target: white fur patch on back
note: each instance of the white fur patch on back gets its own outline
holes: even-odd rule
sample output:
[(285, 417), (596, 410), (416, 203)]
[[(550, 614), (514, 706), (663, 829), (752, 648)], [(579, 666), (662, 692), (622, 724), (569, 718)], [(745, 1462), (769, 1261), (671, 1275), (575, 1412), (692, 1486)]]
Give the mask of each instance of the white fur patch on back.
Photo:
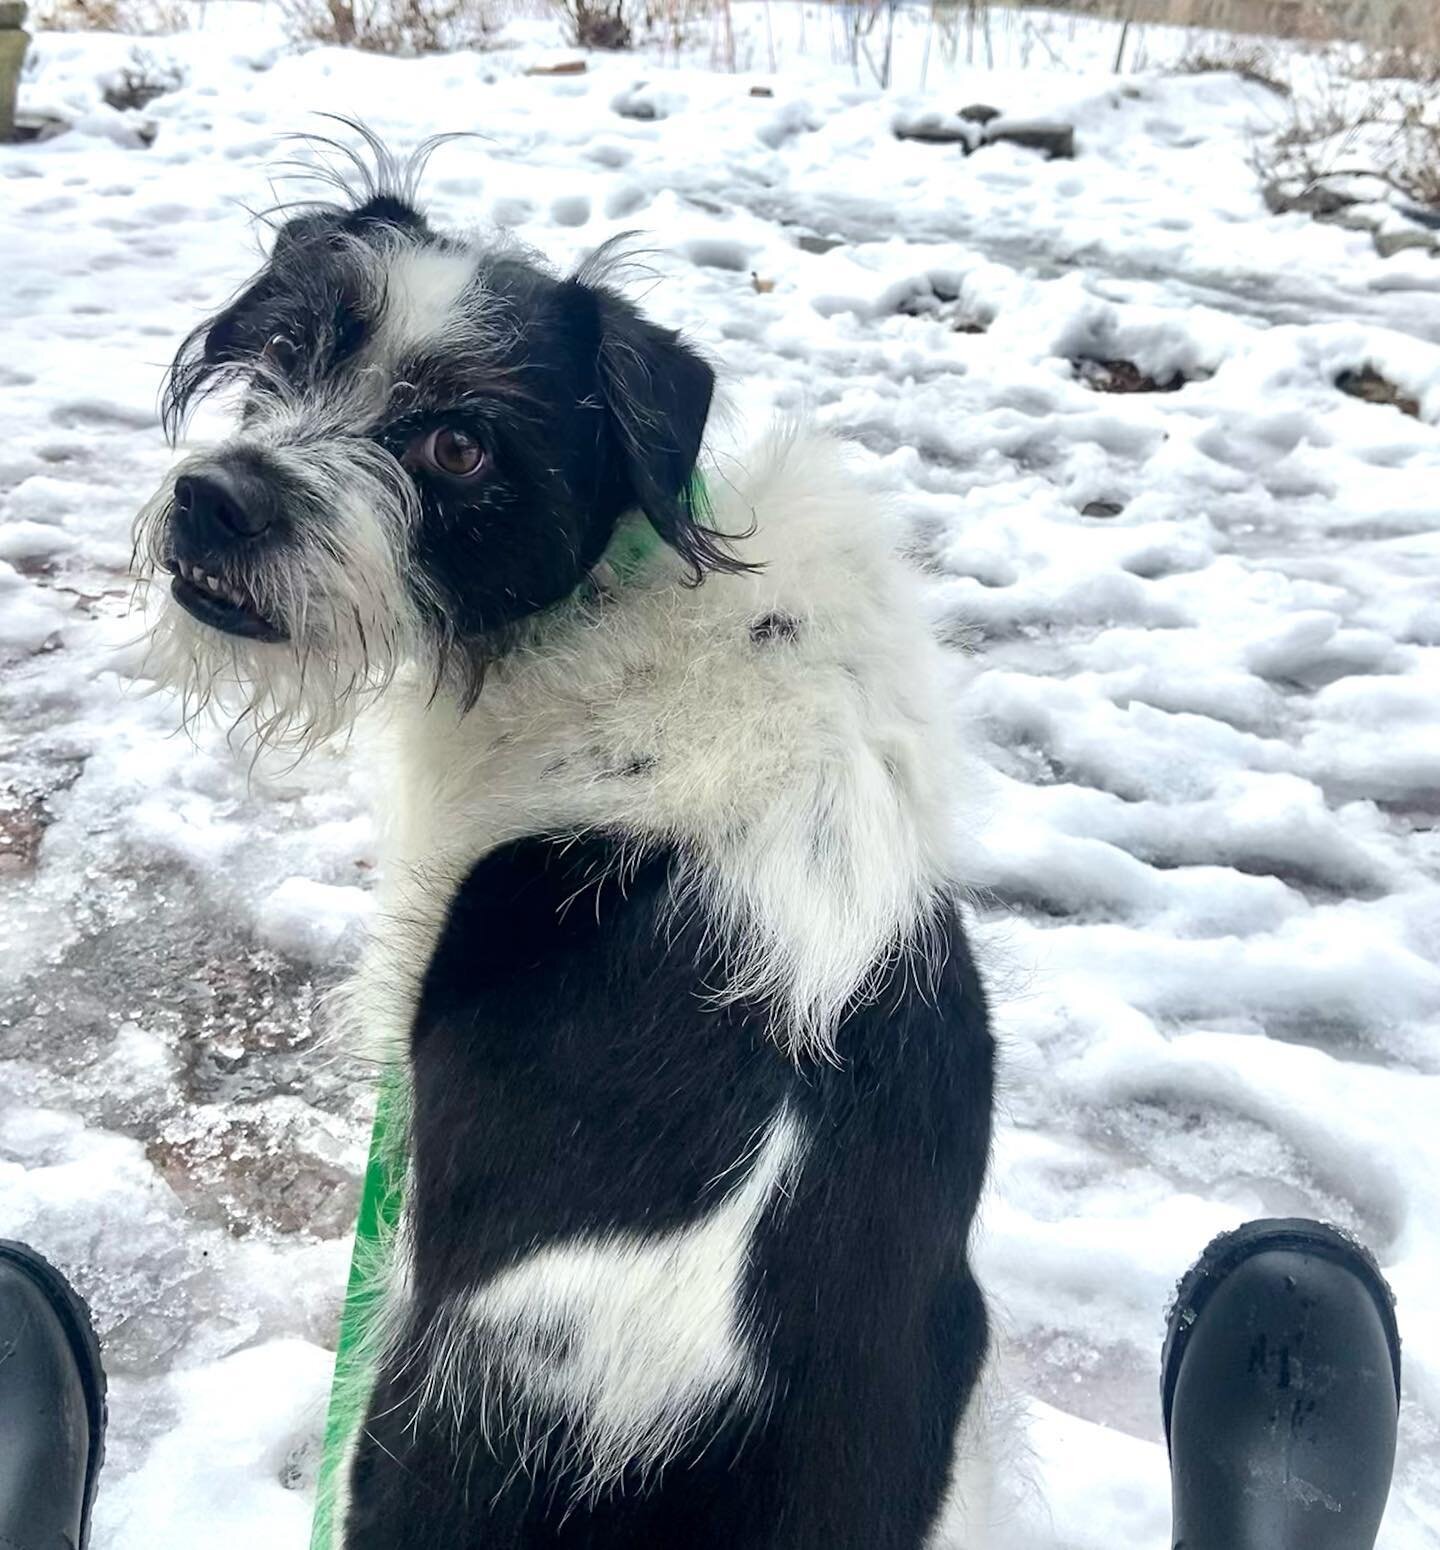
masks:
[[(615, 1482), (626, 1468), (657, 1469), (709, 1422), (754, 1396), (764, 1374), (757, 1348), (748, 1333), (742, 1290), (752, 1237), (764, 1212), (789, 1195), (804, 1156), (805, 1139), (801, 1122), (782, 1105), (749, 1155), (737, 1164), (745, 1174), (713, 1211), (691, 1226), (654, 1236), (623, 1234), (559, 1244), (525, 1257), (451, 1311), (423, 1401), (447, 1406), (460, 1424), (501, 1425), (525, 1455), (560, 1423), (582, 1496), (592, 1496)], [(490, 1402), (504, 1392), (503, 1418)]]
[(713, 519), (757, 573), (709, 576), (698, 589), (685, 586), (683, 566), (667, 550), (609, 597), (546, 620), (534, 644), (499, 663), (471, 712), (433, 701), (425, 687), (398, 700), (392, 725), (400, 797), (381, 916), (392, 923), (363, 969), (356, 1002), (381, 1040), (407, 1033), (416, 983), (457, 883), (480, 856), (515, 837), (601, 830), (631, 839), (635, 850), (672, 845), (687, 868), (682, 890), (714, 921), (722, 963), (716, 1000), (754, 999), (770, 1006), (776, 1038), (796, 1054), (828, 1058), (838, 1018), (906, 945), (923, 944), (939, 898), (954, 884), (953, 785), (964, 778), (940, 708), (941, 650), (927, 628), (915, 580), (891, 551), (891, 532), (874, 494), (857, 484), (839, 445), (823, 437), (777, 437), (754, 452), (744, 473), (712, 484)]

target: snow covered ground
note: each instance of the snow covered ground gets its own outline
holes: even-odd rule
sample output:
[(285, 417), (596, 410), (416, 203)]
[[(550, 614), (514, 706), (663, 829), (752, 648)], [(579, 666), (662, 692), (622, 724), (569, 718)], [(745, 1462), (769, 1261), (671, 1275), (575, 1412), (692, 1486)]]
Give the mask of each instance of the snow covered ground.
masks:
[[(1004, 1112), (980, 1252), (1030, 1455), (1004, 1541), (1015, 1548), (1167, 1546), (1168, 1490), (1155, 1384), (1163, 1311), (1175, 1280), (1210, 1235), (1251, 1215), (1313, 1213), (1345, 1223), (1371, 1243), (1399, 1293), (1407, 1366), (1400, 1461), (1384, 1547), (1440, 1545), (1440, 261), (1412, 251), (1381, 262), (1365, 234), (1265, 213), (1247, 156), (1276, 99), (1231, 77), (1111, 77), (1112, 36), (1072, 24), (1043, 47), (1017, 30), (993, 73), (920, 56), (921, 33), (905, 32), (891, 96), (845, 65), (830, 11), (740, 11), (742, 75), (706, 71), (706, 38), (687, 56), (593, 58), (584, 76), (526, 77), (525, 66), (573, 57), (536, 25), (512, 27), (510, 49), (413, 61), (284, 48), (268, 12), (211, 8), (205, 31), (143, 44), (185, 80), (139, 113), (115, 113), (99, 96), (131, 40), (46, 34), (37, 41), (21, 108), (62, 112), (72, 132), (0, 152), (0, 1236), (28, 1238), (66, 1266), (95, 1305), (112, 1366), (112, 1437), (95, 1550), (303, 1546), (368, 1108), (368, 1071), (322, 1038), (314, 1000), (352, 954), (375, 874), (366, 758), (340, 749), (293, 768), (228, 749), (218, 730), (177, 738), (175, 704), (143, 693), (126, 580), (129, 518), (169, 460), (154, 418), (158, 375), (179, 336), (255, 265), (245, 209), (272, 201), (266, 173), (313, 109), (359, 114), (401, 147), (442, 129), (477, 131), (438, 154), (426, 187), (440, 222), (507, 227), (565, 265), (617, 230), (638, 229), (657, 251), (646, 306), (702, 341), (723, 368), (736, 421), (806, 410), (860, 442), (873, 486), (894, 498), (944, 638), (973, 654), (956, 705), (992, 773), (974, 846), (983, 946), (1005, 1044)], [(893, 138), (896, 115), (979, 102), (1077, 125), (1075, 162), (999, 145), (973, 155)], [(1343, 395), (1335, 378), (1371, 366), (1398, 387), (1417, 414)], [(1123, 360), (1171, 391), (1101, 392), (1137, 375), (1099, 363)]]

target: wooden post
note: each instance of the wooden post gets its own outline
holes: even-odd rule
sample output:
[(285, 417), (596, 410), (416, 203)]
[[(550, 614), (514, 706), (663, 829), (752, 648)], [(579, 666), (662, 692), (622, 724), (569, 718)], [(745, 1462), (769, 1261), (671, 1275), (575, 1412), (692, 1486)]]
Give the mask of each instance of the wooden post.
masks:
[(0, 142), (14, 139), (16, 100), (21, 69), (29, 41), (29, 35), (22, 29), (27, 9), (24, 0), (0, 0)]

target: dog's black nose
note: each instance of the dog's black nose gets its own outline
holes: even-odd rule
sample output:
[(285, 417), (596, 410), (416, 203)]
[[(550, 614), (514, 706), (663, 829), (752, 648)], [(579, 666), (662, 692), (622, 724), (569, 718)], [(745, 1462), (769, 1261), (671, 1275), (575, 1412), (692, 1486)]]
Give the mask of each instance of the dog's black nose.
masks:
[(260, 538), (272, 524), (276, 514), (275, 503), (263, 481), (229, 466), (210, 464), (177, 479), (174, 496), (176, 517), (189, 531), (189, 536), (202, 543), (229, 545), (236, 540), (251, 541)]

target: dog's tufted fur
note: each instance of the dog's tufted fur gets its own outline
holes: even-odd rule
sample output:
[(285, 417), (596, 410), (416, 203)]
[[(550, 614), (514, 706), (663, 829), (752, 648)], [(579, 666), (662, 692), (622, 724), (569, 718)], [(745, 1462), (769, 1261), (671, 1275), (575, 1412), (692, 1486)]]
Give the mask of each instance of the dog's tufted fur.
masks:
[[(141, 551), (187, 577), (157, 633), (166, 673), (204, 698), (232, 679), (262, 736), (311, 742), (378, 698), (393, 749), (392, 839), (378, 932), (350, 994), (361, 1023), (408, 1051), (413, 1095), (408, 1219), (366, 1421), (352, 1444), (338, 1529), (348, 1550), (514, 1547), (917, 1550), (934, 1527), (988, 1340), (966, 1246), (988, 1151), (992, 1061), (986, 1009), (961, 926), (947, 784), (959, 779), (937, 691), (939, 663), (912, 586), (839, 447), (820, 437), (776, 436), (702, 500), (692, 478), (710, 392), (710, 370), (685, 343), (647, 323), (592, 273), (557, 282), (524, 260), (440, 238), (398, 196), (374, 192), (364, 203), (291, 222), (264, 274), (181, 353), (176, 407), (219, 375), (250, 385), (239, 436), (176, 472), (140, 519)], [(485, 444), (484, 478), (457, 480), (415, 458), (434, 424), (462, 427)]]

